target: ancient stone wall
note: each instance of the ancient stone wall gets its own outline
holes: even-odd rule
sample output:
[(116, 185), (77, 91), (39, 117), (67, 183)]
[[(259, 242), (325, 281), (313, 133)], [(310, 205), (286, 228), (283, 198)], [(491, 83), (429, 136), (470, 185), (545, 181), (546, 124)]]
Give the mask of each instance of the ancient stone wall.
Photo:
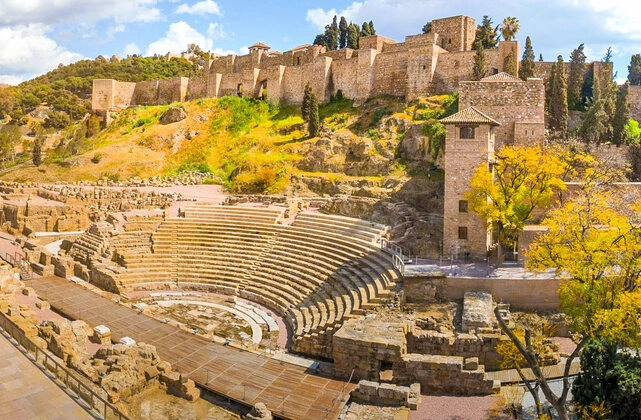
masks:
[[(496, 145), (497, 149), (504, 144), (522, 143), (532, 138), (543, 141), (544, 129), (545, 88), (542, 79), (530, 79), (526, 82), (520, 81), (492, 80), (488, 79), (476, 82), (468, 81), (459, 83), (459, 108), (464, 109), (471, 106), (490, 116), (501, 124), (496, 130)], [(517, 131), (515, 140), (515, 122), (524, 123), (538, 123), (540, 126), (526, 127), (536, 132), (524, 134), (524, 127)]]
[[(433, 81), (434, 85), (434, 92), (440, 94), (453, 92), (457, 89), (461, 81), (473, 80), (473, 65), (475, 52), (470, 51), (465, 52), (451, 53), (444, 52), (439, 54)], [(488, 63), (488, 67), (491, 69), (495, 66), (497, 54), (496, 50), (488, 50), (486, 53), (486, 59)]]
[(630, 109), (630, 117), (637, 121), (641, 121), (641, 86), (629, 86), (628, 91), (628, 102)]
[(510, 303), (511, 308), (517, 310), (558, 310), (558, 290), (561, 280), (557, 278), (504, 278), (464, 277), (444, 277), (440, 278), (426, 278), (424, 282), (436, 290), (436, 299), (461, 300), (467, 290), (481, 290), (491, 292), (495, 301)]
[(378, 54), (374, 62), (374, 82), (373, 91), (380, 95), (389, 95), (399, 97), (403, 97), (407, 94), (408, 59), (406, 51), (405, 52), (392, 53)]
[(390, 323), (367, 319), (361, 320), (354, 319), (346, 322), (334, 335), (333, 347), (334, 375), (343, 378), (353, 377), (373, 381), (385, 381), (403, 385), (420, 383), (421, 388), (429, 391), (451, 394), (483, 395), (492, 393), (495, 386), (492, 380), (487, 380), (483, 366), (479, 365), (478, 358), (473, 358), (468, 361), (462, 356), (450, 356), (409, 353), (406, 335), (410, 330), (406, 323)]
[(465, 334), (443, 333), (431, 330), (421, 330), (415, 329), (412, 333), (407, 335), (408, 353), (413, 353), (428, 354), (450, 356), (461, 356), (465, 358), (478, 357), (478, 363), (484, 365), (487, 371), (494, 371), (500, 369), (501, 358), (496, 350), (497, 345), (501, 339), (508, 339), (500, 334)]
[(441, 39), (441, 47), (451, 51), (468, 51), (472, 49), (472, 44), (475, 38), (476, 28), (475, 19), (465, 16), (456, 16), (447, 18), (432, 20), (431, 31), (439, 34)]

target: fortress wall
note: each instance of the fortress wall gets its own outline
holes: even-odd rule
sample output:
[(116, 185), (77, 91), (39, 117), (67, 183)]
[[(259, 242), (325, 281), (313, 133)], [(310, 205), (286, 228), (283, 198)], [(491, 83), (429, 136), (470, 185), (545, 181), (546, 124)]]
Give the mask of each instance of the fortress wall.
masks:
[(113, 96), (113, 101), (111, 110), (120, 110), (125, 109), (129, 107), (133, 104), (134, 98), (134, 94), (136, 87), (136, 82), (122, 82), (114, 81)]
[(254, 73), (252, 69), (251, 71), (239, 72), (228, 74), (222, 74), (219, 86), (218, 97), (225, 96), (238, 96), (239, 85), (242, 91), (242, 96), (253, 96), (254, 87)]
[(408, 48), (406, 44), (407, 43), (397, 43), (395, 44), (388, 44), (384, 46), (382, 53), (391, 53), (406, 52)]
[(259, 58), (259, 52), (255, 52), (250, 54), (239, 56), (237, 56), (234, 65), (234, 72), (243, 72), (248, 71), (258, 66), (260, 61)]
[(209, 96), (207, 86), (207, 79), (203, 77), (196, 77), (190, 78), (188, 80), (186, 95), (186, 100), (192, 100)]
[(485, 82), (462, 82), (459, 87), (459, 110), (472, 106), (489, 115), (501, 124), (496, 130), (496, 138), (497, 146), (514, 143), (514, 121), (537, 123), (544, 123), (545, 89), (542, 79), (528, 79), (528, 81), (502, 82), (495, 81)]
[(228, 74), (234, 72), (234, 65), (237, 55), (228, 55), (223, 57), (212, 60), (210, 67), (210, 73), (215, 73)]
[(628, 89), (628, 96), (627, 98), (630, 109), (630, 117), (637, 121), (641, 121), (641, 86), (631, 85)]
[(395, 53), (383, 53), (376, 56), (373, 69), (374, 73), (374, 79), (373, 88), (376, 95), (390, 95), (398, 97), (403, 97), (407, 94), (408, 76), (408, 55), (406, 51)]
[(92, 83), (92, 110), (109, 110), (113, 108), (113, 95), (114, 85), (116, 81), (112, 79), (94, 79)]
[(411, 100), (419, 96), (428, 94), (431, 89), (434, 69), (433, 62), (433, 56), (435, 47), (432, 43), (424, 46), (415, 48), (410, 48), (408, 52), (407, 79), (407, 99)]
[(325, 52), (324, 56), (331, 57), (333, 61), (340, 60), (347, 60), (352, 58), (356, 50), (354, 50), (350, 48), (344, 48), (342, 49)]
[(121, 82), (111, 79), (94, 79), (93, 83), (92, 102), (92, 110), (120, 110), (125, 109), (133, 104), (134, 92), (136, 88), (136, 83), (132, 82)]
[(157, 103), (158, 93), (158, 88), (159, 80), (154, 80), (152, 81), (142, 81), (136, 83), (133, 98), (132, 105), (153, 105)]
[(476, 29), (475, 19), (465, 16), (456, 16), (447, 18), (431, 20), (431, 31), (440, 35), (441, 47), (451, 52), (458, 51), (470, 51), (475, 37)]
[(391, 45), (396, 44), (394, 40), (377, 35), (370, 35), (372, 36), (362, 37), (359, 40), (359, 49), (373, 49), (379, 52), (383, 51)]
[(359, 85), (358, 80), (355, 79), (354, 75), (358, 74), (359, 64), (358, 58), (353, 58), (348, 60), (338, 60), (332, 62), (332, 78), (333, 92), (330, 94), (335, 94), (338, 90), (342, 90), (344, 96), (353, 99), (359, 98)]
[(175, 102), (182, 102), (185, 100), (186, 96), (189, 79), (185, 77), (174, 77), (176, 78), (167, 79), (158, 81), (157, 104), (169, 104)]
[(332, 60), (330, 57), (318, 56), (312, 63), (304, 65), (291, 67), (285, 67), (282, 79), (280, 100), (286, 103), (298, 104), (302, 102), (305, 85), (309, 82), (315, 95), (320, 102), (328, 101), (330, 94), (328, 87), (330, 81)]
[[(273, 66), (265, 69), (261, 69), (258, 75), (256, 86), (256, 91), (254, 92), (254, 96), (258, 97), (262, 94), (265, 93), (270, 100), (280, 101), (282, 90), (282, 77), (285, 67), (283, 66)], [(261, 91), (265, 86), (265, 92)]]
[[(436, 94), (450, 93), (456, 91), (460, 81), (469, 80), (473, 80), (473, 65), (475, 52), (470, 51), (468, 52), (446, 53), (439, 54), (438, 61), (433, 79), (434, 85), (434, 89)], [(486, 53), (486, 59), (488, 63), (488, 67), (491, 69), (496, 61), (497, 52), (494, 50), (488, 50)]]

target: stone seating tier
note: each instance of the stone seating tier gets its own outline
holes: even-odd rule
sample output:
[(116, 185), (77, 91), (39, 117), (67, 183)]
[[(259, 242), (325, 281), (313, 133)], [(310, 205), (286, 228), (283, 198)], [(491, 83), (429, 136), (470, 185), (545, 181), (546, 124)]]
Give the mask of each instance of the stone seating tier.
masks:
[[(238, 210), (233, 207), (223, 206), (213, 209), (185, 209), (186, 218), (167, 218), (151, 236), (153, 254), (128, 254), (124, 260), (127, 269), (117, 279), (122, 290), (154, 290), (166, 287), (200, 291), (220, 291), (252, 300), (271, 308), (284, 317), (294, 332), (294, 337), (306, 337), (300, 343), (301, 348), (322, 348), (323, 344), (312, 340), (325, 340), (347, 318), (357, 315), (379, 303), (399, 277), (392, 265), (390, 257), (374, 244), (376, 234), (375, 225), (360, 221), (339, 219), (341, 226), (330, 229), (325, 226), (330, 219), (312, 217), (291, 226), (263, 222), (268, 219), (259, 215), (265, 209)], [(276, 220), (282, 210), (269, 215)], [(257, 216), (248, 220), (245, 213)], [(243, 216), (243, 223), (239, 222), (236, 216)]]

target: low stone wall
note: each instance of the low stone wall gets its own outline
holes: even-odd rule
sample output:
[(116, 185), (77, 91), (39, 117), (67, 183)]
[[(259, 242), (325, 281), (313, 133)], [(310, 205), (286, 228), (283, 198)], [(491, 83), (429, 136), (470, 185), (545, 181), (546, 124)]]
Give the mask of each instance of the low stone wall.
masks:
[[(561, 280), (557, 278), (544, 279), (526, 278), (516, 278), (512, 279), (504, 278), (460, 277), (442, 277), (438, 278), (428, 277), (415, 277), (410, 280), (413, 290), (419, 292), (418, 300), (428, 300), (431, 295), (436, 300), (462, 300), (466, 291), (471, 290), (486, 291), (491, 293), (495, 301), (509, 303), (511, 308), (515, 310), (557, 310), (559, 305), (558, 296), (558, 290)], [(411, 293), (406, 293), (408, 302), (413, 301)], [(421, 292), (425, 296), (420, 296)]]
[(443, 393), (450, 395), (488, 395), (499, 391), (500, 382), (487, 379), (484, 367), (478, 364), (478, 358), (465, 358), (458, 356), (424, 355), (412, 353), (402, 356), (403, 364), (394, 370), (394, 379), (400, 383), (411, 383), (418, 382), (424, 391)]
[(351, 399), (357, 402), (362, 403), (387, 406), (402, 406), (410, 408), (412, 410), (416, 410), (420, 402), (421, 394), (420, 384), (416, 383), (409, 386), (401, 386), (385, 383), (381, 383), (363, 380), (361, 380), (356, 388), (351, 393)]
[(416, 330), (407, 336), (408, 353), (433, 354), (448, 356), (478, 357), (479, 364), (484, 365), (487, 371), (494, 371), (500, 369), (501, 358), (496, 350), (496, 347), (500, 340), (507, 340), (507, 337), (499, 334), (465, 334), (443, 333), (431, 330)]

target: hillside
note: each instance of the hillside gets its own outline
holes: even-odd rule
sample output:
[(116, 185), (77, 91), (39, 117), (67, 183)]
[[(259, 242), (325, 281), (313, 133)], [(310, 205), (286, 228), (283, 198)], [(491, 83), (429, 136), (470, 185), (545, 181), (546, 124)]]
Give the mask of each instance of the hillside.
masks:
[[(173, 174), (185, 170), (197, 170), (211, 173), (213, 182), (221, 182), (232, 191), (242, 193), (283, 193), (292, 189), (292, 181), (311, 178), (338, 181), (365, 180), (368, 185), (381, 185), (385, 179), (432, 175), (438, 178), (436, 164), (443, 139), (442, 127), (434, 120), (455, 109), (455, 96), (441, 96), (428, 98), (406, 105), (394, 98), (377, 98), (356, 109), (348, 99), (337, 100), (320, 106), (323, 127), (319, 137), (309, 138), (298, 106), (279, 107), (263, 101), (232, 97), (199, 100), (168, 106), (138, 107), (119, 112), (109, 128), (85, 139), (78, 134), (78, 128), (61, 132), (59, 141), (48, 150), (43, 164), (38, 168), (27, 162), (4, 174), (4, 180), (51, 182), (61, 180), (71, 181), (86, 180), (94, 181), (105, 177), (115, 180)], [(164, 125), (159, 120), (171, 107), (183, 109), (187, 117), (181, 121)]]

